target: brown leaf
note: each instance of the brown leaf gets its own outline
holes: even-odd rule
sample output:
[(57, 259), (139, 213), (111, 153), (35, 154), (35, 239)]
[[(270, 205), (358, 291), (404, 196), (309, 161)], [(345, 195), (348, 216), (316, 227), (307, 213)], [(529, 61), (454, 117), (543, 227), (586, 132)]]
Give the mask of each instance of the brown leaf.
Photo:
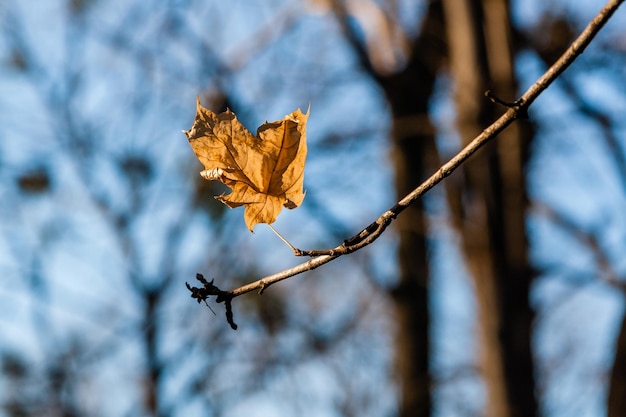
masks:
[(244, 220), (251, 233), (255, 225), (259, 223), (271, 224), (275, 221), (283, 206), (290, 209), (298, 207), (304, 199), (303, 184), (305, 159), (307, 151), (306, 140), (306, 124), (309, 113), (304, 114), (298, 109), (281, 120), (261, 125), (255, 137), (238, 121), (234, 113), (229, 110), (218, 115), (203, 107), (198, 98), (196, 115), (192, 128), (188, 131), (184, 131), (194, 152), (205, 168), (200, 174), (208, 180), (216, 180), (222, 182), (233, 190), (230, 194), (215, 197), (232, 208), (244, 205)]

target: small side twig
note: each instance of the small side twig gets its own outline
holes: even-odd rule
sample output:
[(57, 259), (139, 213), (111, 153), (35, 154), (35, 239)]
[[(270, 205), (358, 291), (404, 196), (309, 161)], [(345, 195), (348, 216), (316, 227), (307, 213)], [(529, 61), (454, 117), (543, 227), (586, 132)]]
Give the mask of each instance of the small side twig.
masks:
[(494, 103), (499, 104), (507, 108), (512, 109), (518, 112), (518, 118), (524, 119), (528, 119), (528, 114), (527, 110), (528, 106), (521, 107), (521, 98), (513, 102), (506, 101), (495, 95), (491, 90), (487, 90), (484, 94), (490, 101)]

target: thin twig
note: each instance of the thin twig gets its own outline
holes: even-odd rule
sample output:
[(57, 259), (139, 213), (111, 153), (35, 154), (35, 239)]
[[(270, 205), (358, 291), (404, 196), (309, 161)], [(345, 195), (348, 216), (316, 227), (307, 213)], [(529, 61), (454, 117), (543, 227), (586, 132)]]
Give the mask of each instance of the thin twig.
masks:
[(421, 184), (392, 207), (386, 211), (374, 222), (357, 234), (347, 239), (340, 245), (332, 249), (322, 250), (300, 251), (302, 255), (313, 256), (312, 259), (290, 268), (226, 292), (232, 298), (256, 290), (262, 293), (268, 286), (306, 271), (312, 270), (341, 256), (358, 250), (374, 242), (397, 216), (406, 208), (449, 175), (482, 146), (494, 138), (514, 121), (519, 118), (526, 117), (529, 107), (543, 91), (547, 89), (555, 79), (559, 77), (585, 49), (596, 35), (606, 23), (624, 0), (610, 0), (593, 19), (579, 36), (556, 62), (515, 102), (507, 103), (508, 110), (498, 119), (474, 139), (458, 153)]

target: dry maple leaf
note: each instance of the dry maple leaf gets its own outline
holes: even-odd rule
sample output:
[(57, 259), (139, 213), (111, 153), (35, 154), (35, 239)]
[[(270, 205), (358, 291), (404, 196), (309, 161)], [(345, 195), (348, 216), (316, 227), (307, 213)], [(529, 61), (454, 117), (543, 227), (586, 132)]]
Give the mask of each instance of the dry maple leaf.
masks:
[(244, 220), (251, 233), (255, 225), (259, 223), (271, 224), (275, 221), (283, 206), (290, 209), (298, 207), (304, 199), (303, 184), (305, 159), (307, 151), (306, 140), (306, 124), (309, 112), (304, 114), (298, 109), (281, 120), (261, 125), (255, 137), (237, 120), (236, 115), (229, 110), (219, 115), (203, 107), (198, 98), (196, 115), (192, 128), (184, 132), (194, 152), (205, 168), (200, 174), (208, 180), (219, 180), (232, 189), (230, 194), (215, 197), (232, 208), (244, 206)]

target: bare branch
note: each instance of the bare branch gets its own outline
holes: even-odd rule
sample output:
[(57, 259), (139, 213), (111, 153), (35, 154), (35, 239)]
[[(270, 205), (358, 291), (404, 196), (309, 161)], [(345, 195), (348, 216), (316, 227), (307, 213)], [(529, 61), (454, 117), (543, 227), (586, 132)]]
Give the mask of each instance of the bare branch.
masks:
[[(476, 137), (458, 153), (421, 184), (359, 233), (347, 239), (340, 245), (332, 249), (320, 250), (297, 250), (297, 255), (314, 257), (309, 260), (293, 267), (265, 277), (235, 289), (223, 292), (232, 298), (257, 289), (261, 294), (268, 286), (306, 271), (312, 270), (341, 256), (358, 250), (374, 242), (400, 213), (449, 175), (480, 148), (495, 137), (517, 119), (527, 117), (528, 109), (538, 96), (550, 86), (575, 60), (584, 50), (610, 18), (624, 0), (610, 0), (588, 25), (578, 37), (555, 63), (516, 101), (511, 103), (498, 99), (499, 103), (509, 108), (503, 115)], [(496, 96), (489, 94), (491, 99)]]

